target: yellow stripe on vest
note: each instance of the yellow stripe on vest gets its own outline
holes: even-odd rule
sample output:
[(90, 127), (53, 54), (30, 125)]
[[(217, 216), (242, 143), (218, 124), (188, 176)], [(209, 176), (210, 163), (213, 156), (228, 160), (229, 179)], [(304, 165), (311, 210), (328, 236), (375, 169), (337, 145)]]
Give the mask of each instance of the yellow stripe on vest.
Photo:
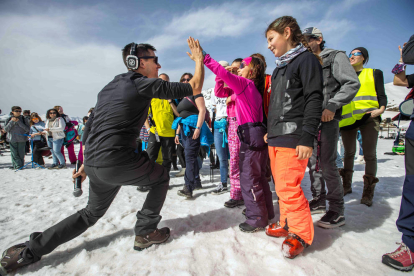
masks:
[(379, 108), (379, 105), (375, 88), (375, 83), (373, 74), (374, 70), (370, 68), (364, 68), (358, 77), (361, 85), (359, 91), (351, 102), (343, 107), (342, 112), (342, 119), (339, 123), (339, 126), (342, 127), (354, 124), (358, 120), (362, 119), (366, 112), (374, 110)]

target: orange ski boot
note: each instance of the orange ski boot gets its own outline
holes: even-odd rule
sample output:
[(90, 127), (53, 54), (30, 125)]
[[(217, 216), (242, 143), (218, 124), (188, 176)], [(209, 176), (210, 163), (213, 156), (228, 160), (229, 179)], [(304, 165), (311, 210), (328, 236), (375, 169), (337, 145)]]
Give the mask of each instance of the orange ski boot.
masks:
[(286, 228), (286, 226), (282, 228), (280, 224), (278, 220), (278, 222), (274, 223), (271, 224), (266, 227), (265, 231), (268, 236), (277, 237), (277, 238), (282, 237), (287, 237), (289, 233)]
[(309, 246), (298, 236), (292, 233), (289, 233), (289, 234), (284, 241), (282, 245), (282, 252), (284, 256), (284, 257), (292, 259), (302, 253), (305, 248)]

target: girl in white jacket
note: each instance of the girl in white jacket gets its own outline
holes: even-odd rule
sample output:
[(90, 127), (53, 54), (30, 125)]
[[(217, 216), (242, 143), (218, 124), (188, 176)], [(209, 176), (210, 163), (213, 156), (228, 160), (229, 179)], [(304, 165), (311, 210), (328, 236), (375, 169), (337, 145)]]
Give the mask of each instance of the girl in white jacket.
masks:
[(46, 116), (45, 133), (48, 137), (48, 145), (51, 149), (53, 158), (53, 165), (48, 169), (59, 169), (66, 168), (65, 159), (61, 152), (61, 148), (63, 144), (65, 136), (64, 130), (66, 125), (65, 121), (60, 116), (59, 112), (55, 109), (48, 109)]

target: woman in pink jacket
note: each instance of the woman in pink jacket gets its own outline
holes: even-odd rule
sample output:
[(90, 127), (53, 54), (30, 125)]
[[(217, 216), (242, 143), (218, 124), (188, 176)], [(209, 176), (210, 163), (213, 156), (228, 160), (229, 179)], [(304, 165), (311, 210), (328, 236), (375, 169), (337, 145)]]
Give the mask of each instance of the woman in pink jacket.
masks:
[(210, 70), (233, 90), (231, 98), (235, 103), (237, 121), (239, 125), (237, 130), (241, 145), (240, 148), (240, 179), (242, 194), (246, 208), (246, 221), (239, 225), (240, 230), (251, 233), (264, 228), (268, 223), (268, 219), (275, 217), (272, 200), (272, 196), (269, 185), (265, 176), (268, 153), (267, 145), (262, 138), (267, 131), (266, 127), (262, 124), (263, 116), (262, 93), (264, 86), (264, 64), (260, 59), (253, 57), (244, 58), (239, 68), (237, 76), (230, 73), (206, 53), (204, 63)]

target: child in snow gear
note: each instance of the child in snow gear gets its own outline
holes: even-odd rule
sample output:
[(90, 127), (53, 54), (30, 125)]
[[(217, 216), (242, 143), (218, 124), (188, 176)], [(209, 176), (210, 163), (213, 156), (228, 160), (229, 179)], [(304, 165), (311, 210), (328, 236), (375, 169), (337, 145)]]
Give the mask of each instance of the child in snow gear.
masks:
[(323, 91), (323, 75), (319, 56), (313, 54), (306, 41), (295, 19), (289, 16), (284, 16), (277, 19), (270, 24), (265, 33), (269, 49), (278, 59), (277, 66), (272, 75), (268, 120), (268, 133), (263, 137), (269, 146), (269, 153), (276, 192), (279, 197), (280, 216), (279, 223), (270, 225), (266, 229), (267, 235), (284, 236), (277, 233), (288, 230), (289, 234), (282, 246), (282, 250), (287, 258), (293, 258), (302, 252), (304, 248), (312, 243), (314, 235), (313, 223), (308, 202), (305, 197), (301, 187), (301, 182), (304, 176), (308, 160), (312, 154), (314, 142), (322, 114)]
[(231, 100), (235, 102), (237, 121), (239, 125), (237, 131), (238, 136), (241, 143), (240, 150), (240, 180), (243, 199), (246, 206), (246, 214), (247, 220), (239, 225), (240, 230), (249, 233), (263, 229), (268, 224), (268, 219), (272, 219), (275, 216), (273, 208), (272, 196), (269, 185), (266, 178), (266, 167), (268, 156), (267, 146), (262, 137), (266, 132), (266, 128), (263, 124), (263, 112), (262, 95), (264, 88), (264, 64), (260, 59), (253, 57), (248, 57), (243, 60), (238, 71), (238, 76), (231, 73), (224, 68), (207, 54), (204, 60), (204, 64), (219, 78), (231, 88), (235, 92), (231, 96)]
[(362, 147), (365, 161), (364, 192), (360, 203), (371, 207), (374, 194), (375, 184), (379, 181), (376, 177), (377, 169), (377, 158), (376, 153), (380, 120), (380, 115), (384, 112), (387, 104), (387, 98), (385, 91), (382, 71), (377, 69), (364, 68), (363, 66), (368, 62), (369, 57), (367, 49), (359, 47), (351, 51), (349, 58), (350, 62), (358, 76), (361, 86), (356, 95), (349, 104), (343, 106), (342, 113), (342, 119), (339, 123), (341, 134), (345, 149), (344, 160), (344, 166), (342, 175), (347, 177), (343, 178), (344, 188), (344, 195), (351, 192), (352, 178), (352, 174), (356, 149), (356, 141), (358, 129), (360, 130), (362, 138)]
[[(240, 186), (240, 165), (239, 167), (240, 142), (237, 133), (238, 124), (236, 116), (236, 110), (235, 101), (230, 100), (234, 92), (230, 87), (226, 86), (224, 82), (220, 77), (216, 76), (216, 82), (214, 92), (215, 96), (221, 98), (226, 98), (226, 103), (227, 107), (226, 110), (228, 117), (227, 116), (228, 128), (228, 144), (230, 156), (230, 162), (229, 167), (230, 171), (229, 175), (230, 183), (230, 199), (224, 203), (224, 207), (231, 208), (244, 205), (244, 203)], [(243, 59), (239, 58), (234, 60), (228, 70), (233, 74), (237, 74), (237, 70), (240, 66)]]
[[(88, 175), (90, 180), (88, 205), (84, 208), (43, 232), (32, 233), (29, 241), (23, 245), (17, 245), (6, 250), (0, 262), (3, 271), (9, 272), (39, 260), (42, 256), (50, 253), (58, 246), (80, 235), (93, 225), (104, 215), (122, 186), (127, 185), (136, 186), (140, 185), (151, 186), (142, 209), (137, 212), (137, 221), (135, 225), (135, 238), (134, 247), (137, 251), (155, 244), (164, 243), (170, 237), (169, 228), (156, 229), (161, 219), (160, 213), (167, 194), (169, 183), (169, 176), (165, 168), (149, 160), (148, 156), (135, 153), (138, 134), (147, 117), (149, 106), (152, 98), (158, 98), (171, 99), (200, 94), (204, 77), (203, 54), (199, 43), (191, 38), (187, 40), (191, 51), (190, 58), (196, 62), (194, 78), (189, 84), (170, 83), (158, 78), (157, 72), (160, 66), (154, 52), (155, 48), (148, 44), (128, 44), (123, 50), (123, 60), (129, 71), (117, 76), (99, 92), (96, 106), (87, 123), (84, 134), (85, 158), (79, 172), (72, 175), (73, 179), (81, 176), (84, 181)], [(118, 116), (108, 116), (115, 113)]]

